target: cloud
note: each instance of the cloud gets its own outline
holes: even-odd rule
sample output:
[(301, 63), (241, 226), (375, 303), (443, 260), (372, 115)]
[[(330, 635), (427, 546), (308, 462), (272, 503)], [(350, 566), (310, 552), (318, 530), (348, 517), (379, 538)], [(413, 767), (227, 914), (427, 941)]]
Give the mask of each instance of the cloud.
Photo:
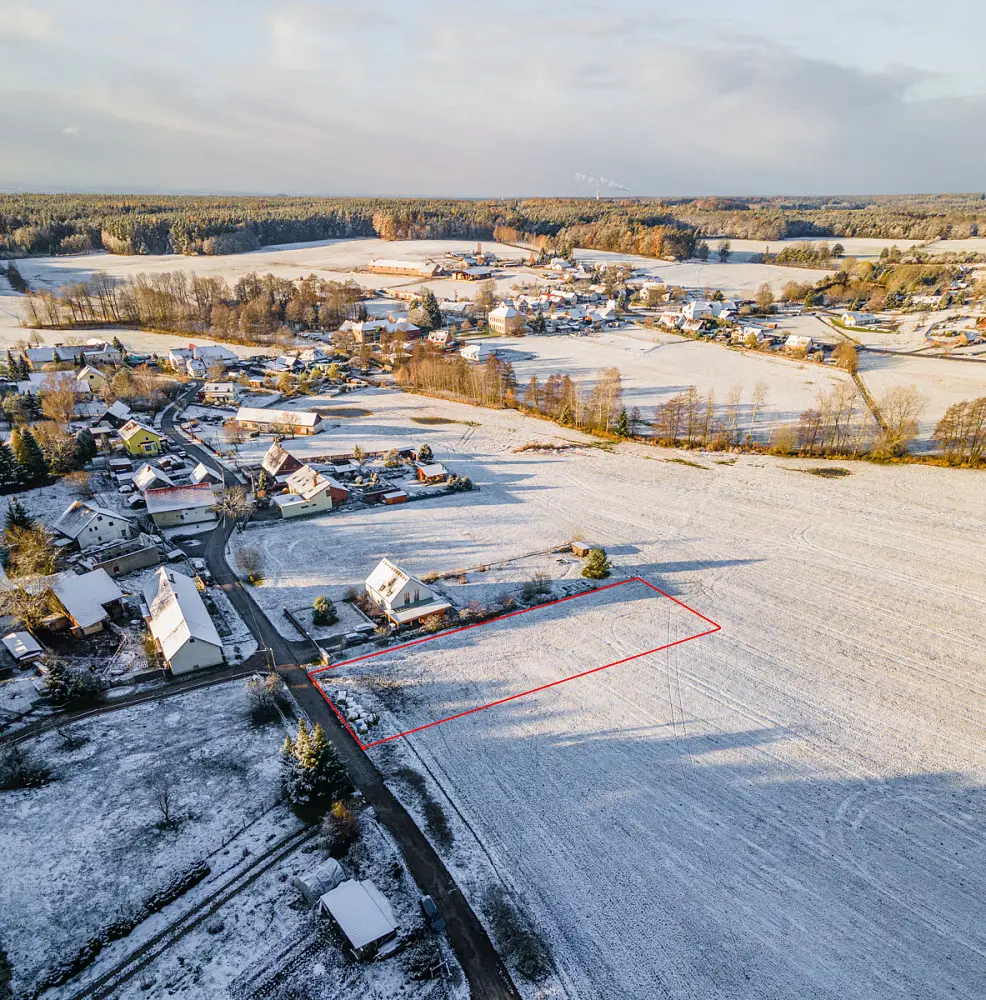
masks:
[[(175, 1), (184, 28), (163, 36), (128, 7), (127, 46), (110, 45), (103, 36), (118, 29), (102, 21), (73, 23), (70, 9), (55, 60), (51, 38), (34, 37), (13, 48), (3, 67), (9, 96), (0, 107), (0, 182), (127, 189), (477, 195), (587, 194), (586, 170), (605, 191), (663, 194), (933, 190), (976, 190), (986, 145), (986, 98), (927, 92), (934, 71), (843, 64), (801, 52), (770, 38), (636, 7), (634, 0), (566, 5), (564, 17), (553, 2), (510, 0), (483, 9), (438, 1), (380, 8), (341, 0), (245, 3), (228, 44), (208, 45), (215, 24), (203, 23), (195, 40), (181, 41), (192, 24), (191, 6)], [(58, 134), (87, 136), (68, 163), (50, 149)], [(948, 135), (947, 159), (929, 137)]]

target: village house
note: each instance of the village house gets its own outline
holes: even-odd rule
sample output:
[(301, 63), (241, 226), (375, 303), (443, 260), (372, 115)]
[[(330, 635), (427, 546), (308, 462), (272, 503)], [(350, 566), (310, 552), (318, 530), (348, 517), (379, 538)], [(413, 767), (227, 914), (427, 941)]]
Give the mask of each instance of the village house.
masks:
[(125, 450), (132, 456), (155, 455), (160, 454), (162, 438), (157, 432), (134, 419), (131, 419), (119, 429)]
[(510, 305), (502, 304), (488, 313), (488, 324), (491, 331), (501, 335), (512, 335), (522, 332), (524, 325), (524, 316)]
[(101, 392), (109, 383), (109, 378), (97, 368), (87, 364), (76, 374), (76, 383), (80, 385), (85, 385), (88, 392), (93, 393)]
[(123, 355), (119, 350), (100, 340), (93, 340), (84, 345), (56, 345), (48, 347), (30, 348), (23, 352), (29, 366), (33, 369), (40, 369), (44, 364), (61, 363), (78, 364), (83, 357), (91, 364), (101, 363), (115, 365), (122, 361)]
[(488, 266), (482, 266), (475, 265), (458, 268), (452, 271), (452, 275), (455, 280), (477, 281), (490, 279), (494, 273), (493, 269)]
[(442, 463), (434, 462), (436, 463), (420, 464), (416, 467), (418, 480), (430, 484), (436, 484), (444, 482), (448, 479), (449, 472)]
[(132, 484), (139, 492), (144, 493), (149, 489), (159, 489), (176, 485), (163, 469), (152, 466), (147, 462), (138, 468), (133, 477)]
[(201, 401), (212, 404), (236, 404), (239, 399), (239, 391), (237, 385), (231, 382), (206, 382), (199, 396)]
[(88, 570), (103, 569), (112, 576), (116, 576), (160, 563), (161, 557), (154, 539), (143, 532), (138, 532), (135, 538), (118, 540), (102, 544), (86, 551), (79, 563)]
[(452, 605), (433, 591), (388, 560), (383, 558), (365, 581), (366, 594), (383, 612), (393, 625), (399, 627), (413, 623), (425, 617), (447, 611)]
[(81, 551), (111, 541), (130, 538), (133, 526), (128, 518), (88, 501), (77, 500), (72, 502), (59, 518), (54, 522), (53, 528), (61, 535), (77, 543)]
[(280, 482), (286, 480), (289, 475), (302, 467), (302, 463), (283, 448), (279, 442), (275, 441), (266, 452), (260, 467), (274, 480)]
[(858, 311), (848, 311), (841, 314), (840, 320), (843, 325), (849, 327), (863, 327), (879, 324), (879, 318), (872, 314)]
[(322, 419), (318, 413), (306, 411), (295, 411), (241, 406), (237, 412), (235, 419), (240, 426), (249, 431), (254, 430), (267, 433), (284, 432), (299, 435), (311, 435), (319, 432)]
[(216, 501), (212, 488), (208, 483), (203, 482), (194, 485), (169, 487), (148, 490), (144, 496), (147, 507), (147, 512), (157, 526), (164, 528), (216, 521), (216, 515), (213, 509)]
[(306, 464), (288, 477), (286, 484), (289, 492), (277, 495), (272, 499), (284, 519), (333, 509), (334, 503), (343, 502), (348, 498), (348, 491), (333, 478), (323, 475)]
[(145, 589), (143, 595), (146, 608), (145, 620), (152, 636), (173, 674), (177, 675), (222, 664), (224, 660), (221, 639), (192, 578), (162, 566)]
[(80, 575), (69, 572), (58, 573), (44, 580), (70, 623), (72, 634), (76, 636), (89, 635), (102, 631), (106, 622), (123, 610), (123, 595), (119, 588), (104, 569), (96, 569)]
[(784, 346), (785, 350), (808, 353), (813, 349), (814, 343), (811, 337), (793, 334), (790, 334), (786, 340)]
[(427, 340), (431, 343), (443, 348), (451, 347), (455, 342), (454, 334), (448, 330), (433, 330), (427, 336)]
[(223, 483), (223, 477), (217, 472), (200, 462), (195, 467), (190, 475), (190, 482), (194, 485), (206, 483), (213, 487), (214, 493)]
[(467, 345), (460, 350), (460, 355), (468, 361), (477, 362), (484, 362), (490, 357), (496, 355), (497, 351), (496, 347), (484, 342), (475, 342)]

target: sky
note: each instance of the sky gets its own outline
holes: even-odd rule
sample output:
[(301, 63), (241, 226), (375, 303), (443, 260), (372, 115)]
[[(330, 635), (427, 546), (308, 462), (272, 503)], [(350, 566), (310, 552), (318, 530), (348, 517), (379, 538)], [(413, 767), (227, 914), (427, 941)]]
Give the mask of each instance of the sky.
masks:
[(986, 3), (977, 0), (696, 0), (494, 0), (0, 0), (0, 190), (354, 194), (485, 197), (630, 193), (634, 195), (883, 193), (981, 190), (986, 149)]

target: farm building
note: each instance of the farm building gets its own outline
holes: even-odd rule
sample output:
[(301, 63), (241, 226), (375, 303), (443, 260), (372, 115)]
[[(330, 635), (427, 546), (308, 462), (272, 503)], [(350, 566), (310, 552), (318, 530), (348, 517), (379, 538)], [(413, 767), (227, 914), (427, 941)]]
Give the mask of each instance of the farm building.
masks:
[(146, 619), (150, 632), (173, 673), (180, 674), (224, 663), (221, 640), (202, 599), (192, 579), (171, 569), (162, 567), (144, 591), (144, 599), (147, 609)]
[(54, 524), (54, 529), (63, 536), (76, 542), (81, 551), (106, 542), (131, 538), (132, 524), (126, 517), (87, 501), (76, 500), (72, 502)]
[(132, 456), (151, 455), (160, 454), (162, 438), (157, 432), (133, 419), (131, 419), (120, 428), (120, 436), (127, 452)]
[(215, 521), (216, 517), (214, 510), (215, 496), (209, 483), (202, 482), (195, 485), (170, 487), (148, 490), (145, 495), (148, 513), (158, 527), (163, 528)]
[(103, 569), (113, 577), (139, 569), (155, 565), (161, 562), (160, 554), (154, 541), (150, 536), (141, 532), (135, 538), (118, 540), (101, 545), (86, 552), (84, 558), (80, 560), (81, 565), (90, 570)]
[(372, 601), (383, 611), (393, 624), (399, 627), (417, 621), (422, 618), (448, 610), (451, 604), (387, 559), (382, 559), (365, 582), (366, 592)]
[(814, 343), (811, 337), (792, 334), (786, 339), (784, 346), (787, 350), (810, 352)]
[(339, 928), (357, 958), (370, 959), (382, 945), (396, 937), (398, 926), (390, 903), (370, 880), (359, 881), (350, 879), (333, 888), (319, 899), (318, 911), (328, 915)]
[(152, 466), (148, 463), (144, 463), (135, 473), (132, 481), (135, 488), (143, 493), (150, 489), (160, 489), (176, 485), (163, 469)]
[(384, 505), (393, 505), (409, 502), (409, 494), (404, 490), (400, 489), (384, 493), (382, 498)]
[(70, 621), (73, 634), (77, 636), (87, 635), (102, 631), (105, 623), (123, 607), (123, 595), (118, 586), (102, 568), (79, 575), (69, 572), (58, 573), (44, 581), (47, 585)]
[(265, 454), (260, 467), (272, 478), (278, 481), (283, 481), (291, 474), (302, 467), (302, 463), (283, 448), (281, 444), (275, 441)]
[(422, 263), (411, 261), (392, 259), (374, 259), (368, 266), (367, 270), (372, 273), (404, 275), (427, 278), (435, 277), (443, 273), (442, 267), (436, 263)]
[(346, 880), (346, 873), (339, 861), (333, 858), (329, 858), (310, 872), (292, 878), (292, 885), (297, 888), (305, 900), (314, 906), (321, 897)]
[(237, 412), (235, 421), (246, 430), (254, 430), (268, 433), (283, 431), (297, 435), (310, 435), (319, 432), (322, 419), (318, 413), (307, 411), (299, 411), (246, 407), (241, 406)]
[(493, 268), (486, 266), (468, 266), (453, 271), (453, 278), (457, 280), (462, 280), (477, 281), (490, 279), (493, 275)]

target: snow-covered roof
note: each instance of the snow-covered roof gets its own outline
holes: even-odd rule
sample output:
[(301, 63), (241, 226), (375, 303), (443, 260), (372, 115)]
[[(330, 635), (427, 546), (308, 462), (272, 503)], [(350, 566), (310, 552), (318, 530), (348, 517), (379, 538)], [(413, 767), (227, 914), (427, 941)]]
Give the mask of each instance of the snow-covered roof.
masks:
[(72, 502), (69, 506), (56, 521), (53, 526), (59, 533), (74, 540), (96, 517), (102, 517), (130, 524), (129, 519), (120, 514), (86, 501), (77, 500)]
[(123, 599), (122, 593), (116, 584), (104, 569), (96, 569), (84, 574), (61, 573), (52, 578), (51, 588), (57, 598), (77, 626), (85, 628), (105, 620), (109, 617), (103, 605)]
[(4, 636), (2, 640), (5, 646), (14, 659), (18, 661), (41, 654), (43, 651), (40, 645), (28, 631), (17, 631)]
[(293, 885), (298, 888), (309, 902), (313, 903), (326, 893), (340, 884), (346, 877), (345, 871), (339, 861), (333, 858), (329, 858), (314, 869), (300, 876), (296, 876), (292, 881)]
[(165, 658), (169, 660), (183, 647), (190, 638), (221, 648), (222, 644), (216, 628), (192, 579), (169, 568), (162, 567), (144, 590), (144, 599), (150, 613), (149, 627), (152, 634), (161, 646)]
[(200, 462), (193, 470), (190, 477), (192, 484), (198, 484), (210, 480), (217, 483), (222, 482), (222, 475), (209, 468)]
[(440, 613), (451, 608), (451, 604), (447, 601), (432, 595), (427, 601), (420, 601), (413, 604), (389, 608), (387, 612), (388, 616), (399, 625), (409, 623), (431, 615)]
[(308, 465), (304, 465), (289, 476), (286, 481), (289, 489), (294, 494), (298, 495), (306, 500), (310, 500), (334, 486), (340, 489), (346, 489), (336, 481), (323, 475)]
[(506, 304), (502, 304), (494, 309), (489, 314), (490, 317), (502, 318), (512, 318), (520, 315), (513, 307)]
[(104, 381), (108, 381), (108, 377), (98, 369), (90, 365), (86, 364), (77, 374), (77, 379), (84, 380), (90, 377), (95, 377), (100, 380)]
[(136, 420), (131, 418), (120, 430), (120, 435), (124, 440), (128, 440), (142, 430), (151, 434), (160, 439), (160, 435), (154, 430), (141, 423)]
[(150, 488), (162, 488), (175, 485), (173, 481), (162, 469), (151, 466), (149, 463), (144, 463), (133, 476), (133, 485), (143, 493)]
[(144, 494), (148, 513), (152, 514), (196, 508), (213, 506), (216, 501), (211, 485), (205, 482), (187, 486), (172, 486), (159, 489), (150, 489)]
[(439, 264), (429, 263), (422, 263), (413, 261), (381, 258), (370, 261), (369, 267), (373, 269), (417, 272), (427, 274), (435, 274), (440, 268)]
[(322, 420), (319, 414), (311, 411), (296, 411), (240, 406), (235, 419), (239, 422), (243, 422), (267, 424), (281, 424), (289, 426), (308, 426), (313, 427)]
[(357, 881), (351, 879), (342, 883), (322, 896), (319, 901), (319, 910), (330, 914), (353, 948), (357, 951), (394, 935), (398, 927), (393, 910), (389, 902), (380, 892), (371, 880)]
[(408, 582), (413, 578), (387, 559), (382, 559), (368, 577), (365, 582), (367, 587), (386, 599), (396, 593)]
[(122, 420), (129, 420), (131, 417), (131, 410), (122, 400), (116, 400), (107, 410), (108, 414)]
[(261, 466), (269, 475), (276, 477), (285, 471), (292, 472), (300, 467), (300, 462), (284, 448), (280, 443), (275, 441), (264, 455)]
[(235, 383), (229, 382), (206, 382), (203, 389), (204, 394), (224, 394), (235, 393), (236, 389)]
[(418, 467), (422, 475), (428, 478), (433, 478), (447, 475), (447, 470), (442, 463), (428, 463), (430, 464), (419, 465)]

